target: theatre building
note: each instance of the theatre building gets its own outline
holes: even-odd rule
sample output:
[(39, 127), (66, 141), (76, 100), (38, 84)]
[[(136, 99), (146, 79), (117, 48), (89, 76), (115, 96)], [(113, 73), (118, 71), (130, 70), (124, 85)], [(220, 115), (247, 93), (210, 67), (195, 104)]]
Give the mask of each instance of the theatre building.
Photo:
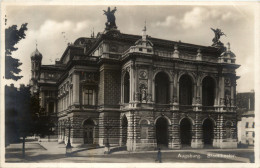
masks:
[(75, 42), (69, 44), (60, 59), (52, 65), (41, 65), (42, 54), (37, 50), (31, 54), (32, 67), (31, 92), (39, 95), (41, 105), (48, 114), (56, 115), (58, 119), (57, 124), (58, 142), (67, 144), (69, 138), (73, 147), (85, 145), (105, 146), (106, 144), (124, 146), (130, 151), (153, 149), (160, 147), (172, 149), (179, 149), (184, 147), (199, 148), (209, 147), (222, 148), (237, 148), (236, 107), (235, 103), (236, 97), (236, 69), (240, 66), (235, 63), (236, 57), (234, 53), (230, 51), (230, 44), (225, 47), (219, 40), (216, 31), (213, 46), (203, 46), (155, 38), (148, 36), (145, 28), (136, 35), (126, 34), (120, 31), (108, 16), (105, 30), (95, 36), (78, 38)]

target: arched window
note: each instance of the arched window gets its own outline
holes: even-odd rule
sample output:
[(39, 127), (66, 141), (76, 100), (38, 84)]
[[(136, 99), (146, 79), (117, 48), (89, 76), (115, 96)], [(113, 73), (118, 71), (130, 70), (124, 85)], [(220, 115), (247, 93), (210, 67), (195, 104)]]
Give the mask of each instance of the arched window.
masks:
[(130, 95), (130, 77), (128, 72), (127, 71), (124, 77), (124, 103), (129, 103)]
[(202, 105), (205, 106), (212, 106), (214, 105), (215, 95), (215, 84), (214, 79), (208, 76), (204, 78), (202, 82)]
[(169, 102), (169, 95), (170, 97), (169, 90), (169, 80), (168, 75), (163, 72), (160, 72), (156, 75), (155, 80), (155, 102), (159, 104), (168, 104)]
[(140, 136), (141, 139), (148, 139), (148, 128), (149, 124), (147, 120), (143, 119), (142, 121), (141, 119), (140, 125), (141, 129)]
[(192, 95), (193, 88), (192, 84), (193, 85), (191, 77), (188, 75), (182, 75), (179, 81), (179, 104), (182, 105), (192, 105), (192, 99), (193, 93)]

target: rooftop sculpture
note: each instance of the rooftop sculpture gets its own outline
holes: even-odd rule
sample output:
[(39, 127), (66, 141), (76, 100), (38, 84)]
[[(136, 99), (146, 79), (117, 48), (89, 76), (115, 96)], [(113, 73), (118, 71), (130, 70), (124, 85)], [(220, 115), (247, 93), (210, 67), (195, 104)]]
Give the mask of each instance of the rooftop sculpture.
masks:
[(107, 21), (105, 25), (106, 25), (106, 30), (114, 29), (118, 29), (117, 28), (115, 21), (116, 20), (115, 15), (114, 16), (116, 9), (117, 11), (116, 7), (111, 11), (110, 12), (110, 8), (109, 6), (107, 11), (103, 10), (104, 11), (104, 15), (108, 16), (107, 17)]
[(217, 29), (219, 28), (215, 29), (211, 28), (211, 29), (215, 34), (215, 36), (212, 41), (213, 42), (212, 46), (223, 46), (223, 43), (219, 40), (221, 36), (225, 35), (226, 36), (221, 30), (222, 29)]

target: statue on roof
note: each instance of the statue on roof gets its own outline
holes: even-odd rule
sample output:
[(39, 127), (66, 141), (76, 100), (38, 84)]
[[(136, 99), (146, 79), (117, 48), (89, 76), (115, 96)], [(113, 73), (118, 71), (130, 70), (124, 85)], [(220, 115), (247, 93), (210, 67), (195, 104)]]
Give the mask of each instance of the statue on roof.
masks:
[(116, 20), (115, 15), (114, 15), (117, 9), (116, 10), (116, 6), (113, 10), (110, 11), (110, 7), (109, 6), (107, 11), (103, 10), (104, 11), (104, 15), (105, 15), (107, 16), (106, 29), (108, 29), (108, 30), (112, 28), (116, 29), (117, 27), (115, 21)]
[(223, 43), (219, 40), (221, 36), (225, 35), (226, 36), (221, 30), (222, 29), (217, 29), (219, 28), (215, 29), (211, 28), (211, 29), (215, 34), (215, 36), (212, 41), (213, 42), (212, 46), (223, 46)]

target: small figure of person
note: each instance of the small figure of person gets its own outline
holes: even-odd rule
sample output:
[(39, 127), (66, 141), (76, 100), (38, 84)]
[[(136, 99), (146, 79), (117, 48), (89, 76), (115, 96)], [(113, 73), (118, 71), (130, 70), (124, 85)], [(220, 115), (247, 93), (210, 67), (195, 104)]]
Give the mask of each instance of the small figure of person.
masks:
[(162, 156), (160, 148), (159, 147), (157, 154), (157, 159), (154, 161), (159, 161), (157, 162), (162, 163)]

